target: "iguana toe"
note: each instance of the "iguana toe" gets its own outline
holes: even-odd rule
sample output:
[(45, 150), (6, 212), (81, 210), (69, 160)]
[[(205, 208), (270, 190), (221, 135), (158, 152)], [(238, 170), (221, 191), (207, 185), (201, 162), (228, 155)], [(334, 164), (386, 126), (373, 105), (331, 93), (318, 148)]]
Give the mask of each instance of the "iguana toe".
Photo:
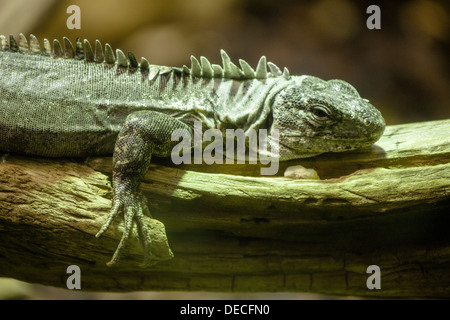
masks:
[(126, 246), (133, 229), (134, 221), (136, 221), (138, 226), (138, 232), (141, 243), (144, 249), (144, 264), (149, 265), (151, 258), (151, 253), (150, 249), (151, 239), (147, 224), (145, 223), (144, 216), (147, 212), (148, 215), (149, 211), (144, 199), (146, 199), (139, 193), (131, 193), (121, 193), (114, 198), (113, 205), (106, 222), (105, 222), (96, 236), (97, 237), (101, 236), (109, 227), (115, 217), (119, 212), (123, 212), (124, 216), (124, 232), (116, 250), (113, 255), (112, 259), (106, 264), (109, 266), (115, 265), (119, 260), (122, 253)]

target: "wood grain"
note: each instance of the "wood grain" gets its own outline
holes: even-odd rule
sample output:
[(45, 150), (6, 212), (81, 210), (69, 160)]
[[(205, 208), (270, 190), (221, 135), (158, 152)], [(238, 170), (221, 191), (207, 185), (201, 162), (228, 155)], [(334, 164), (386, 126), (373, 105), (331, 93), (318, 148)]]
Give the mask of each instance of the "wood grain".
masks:
[[(193, 165), (173, 166), (167, 160), (154, 161), (142, 184), (153, 218), (147, 220), (152, 229), (154, 265), (145, 269), (139, 264), (142, 259), (140, 246), (135, 235), (118, 267), (110, 268), (105, 266), (121, 237), (122, 223), (119, 218), (103, 239), (94, 237), (109, 210), (111, 203), (111, 190), (108, 176), (111, 172), (111, 157), (93, 158), (83, 162), (66, 159), (61, 160), (4, 156), (0, 168), (0, 275), (55, 286), (66, 287), (66, 266), (76, 264), (82, 269), (82, 289), (120, 291), (143, 290), (291, 291), (374, 297), (413, 297), (450, 298), (450, 238), (448, 230), (450, 223), (450, 120), (438, 121), (389, 126), (381, 139), (369, 149), (337, 154), (326, 154), (310, 159), (280, 163), (279, 175), (272, 177), (259, 176), (259, 165)], [(283, 177), (284, 168), (297, 164), (316, 169), (322, 180), (294, 180)], [(367, 290), (367, 267), (373, 263), (381, 267), (381, 290)]]

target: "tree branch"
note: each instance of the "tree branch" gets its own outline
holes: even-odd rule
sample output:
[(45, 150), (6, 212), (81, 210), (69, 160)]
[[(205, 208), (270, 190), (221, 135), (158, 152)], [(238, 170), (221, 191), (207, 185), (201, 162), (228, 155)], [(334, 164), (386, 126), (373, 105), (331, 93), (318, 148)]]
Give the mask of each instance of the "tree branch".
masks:
[[(377, 144), (369, 149), (338, 154), (326, 154), (310, 159), (280, 163), (280, 175), (273, 177), (259, 176), (260, 165), (187, 165), (175, 167), (167, 161), (152, 165), (142, 184), (154, 219), (147, 219), (152, 228), (154, 266), (146, 268), (141, 267), (142, 253), (136, 234), (118, 266), (109, 269), (105, 266), (121, 237), (122, 223), (119, 218), (102, 239), (93, 237), (106, 217), (111, 205), (111, 191), (108, 176), (111, 172), (111, 158), (92, 158), (84, 164), (71, 161), (6, 156), (0, 166), (0, 274), (27, 281), (66, 287), (66, 267), (74, 263), (82, 269), (82, 289), (123, 291), (142, 290), (284, 291), (294, 291), (363, 296), (396, 297), (450, 297), (449, 207), (450, 173), (450, 120), (390, 126)], [(316, 169), (322, 180), (292, 180), (282, 176), (285, 167), (299, 164)], [(366, 268), (373, 263), (381, 268), (381, 290), (368, 290)], [(167, 246), (166, 229), (171, 249)]]

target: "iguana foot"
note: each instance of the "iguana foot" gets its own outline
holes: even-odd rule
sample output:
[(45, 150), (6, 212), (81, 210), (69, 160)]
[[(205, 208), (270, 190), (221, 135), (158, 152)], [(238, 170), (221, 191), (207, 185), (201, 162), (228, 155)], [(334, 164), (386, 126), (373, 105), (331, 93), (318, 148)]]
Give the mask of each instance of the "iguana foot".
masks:
[(114, 151), (113, 162), (113, 181), (114, 197), (112, 209), (107, 220), (97, 235), (100, 236), (109, 226), (114, 218), (119, 212), (123, 212), (125, 221), (125, 229), (121, 240), (108, 266), (114, 265), (119, 259), (133, 228), (134, 221), (137, 221), (139, 236), (144, 249), (144, 263), (148, 264), (150, 260), (150, 245), (151, 241), (148, 228), (144, 221), (144, 214), (149, 212), (139, 186), (142, 179), (147, 171), (152, 155), (164, 157), (170, 156), (173, 149), (179, 141), (172, 141), (171, 137), (173, 132), (178, 129), (184, 129), (192, 135), (192, 130), (184, 123), (170, 116), (154, 111), (138, 111), (128, 116), (117, 139)]
[(100, 237), (109, 227), (116, 216), (122, 211), (124, 215), (124, 231), (119, 244), (111, 260), (107, 264), (108, 266), (112, 266), (117, 263), (125, 247), (133, 229), (134, 221), (136, 221), (138, 226), (138, 231), (141, 243), (144, 249), (144, 264), (149, 265), (151, 258), (151, 252), (150, 247), (151, 243), (151, 239), (148, 227), (144, 220), (144, 214), (150, 215), (145, 199), (141, 192), (124, 189), (119, 192), (114, 196), (113, 205), (107, 220), (96, 235), (96, 237)]

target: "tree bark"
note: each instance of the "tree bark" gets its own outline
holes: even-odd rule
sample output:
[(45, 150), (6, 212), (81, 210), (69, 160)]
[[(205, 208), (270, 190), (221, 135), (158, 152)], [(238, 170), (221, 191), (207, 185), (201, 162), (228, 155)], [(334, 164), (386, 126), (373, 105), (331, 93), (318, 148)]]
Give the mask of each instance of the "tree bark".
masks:
[[(111, 189), (108, 176), (111, 172), (111, 157), (93, 158), (82, 163), (67, 159), (50, 159), (4, 156), (0, 168), (0, 275), (53, 286), (66, 287), (67, 267), (75, 264), (81, 268), (82, 290), (119, 291), (147, 290), (268, 291), (290, 291), (373, 297), (411, 297), (450, 298), (450, 217), (448, 213), (450, 205), (450, 120), (438, 121), (389, 126), (377, 144), (366, 150), (322, 155), (314, 158), (280, 163), (279, 175), (273, 177), (259, 176), (260, 165), (191, 165), (173, 166), (167, 160), (152, 164), (142, 184), (153, 218), (147, 221), (152, 230), (154, 266), (146, 267), (141, 266), (142, 250), (135, 234), (119, 264), (112, 268), (105, 267), (120, 239), (123, 228), (122, 219), (118, 219), (105, 236), (97, 239), (95, 235), (108, 214), (111, 204)], [(298, 164), (315, 169), (322, 180), (294, 180), (283, 177), (284, 168)], [(366, 270), (372, 264), (380, 267), (381, 289), (368, 290), (366, 282), (370, 275)]]

